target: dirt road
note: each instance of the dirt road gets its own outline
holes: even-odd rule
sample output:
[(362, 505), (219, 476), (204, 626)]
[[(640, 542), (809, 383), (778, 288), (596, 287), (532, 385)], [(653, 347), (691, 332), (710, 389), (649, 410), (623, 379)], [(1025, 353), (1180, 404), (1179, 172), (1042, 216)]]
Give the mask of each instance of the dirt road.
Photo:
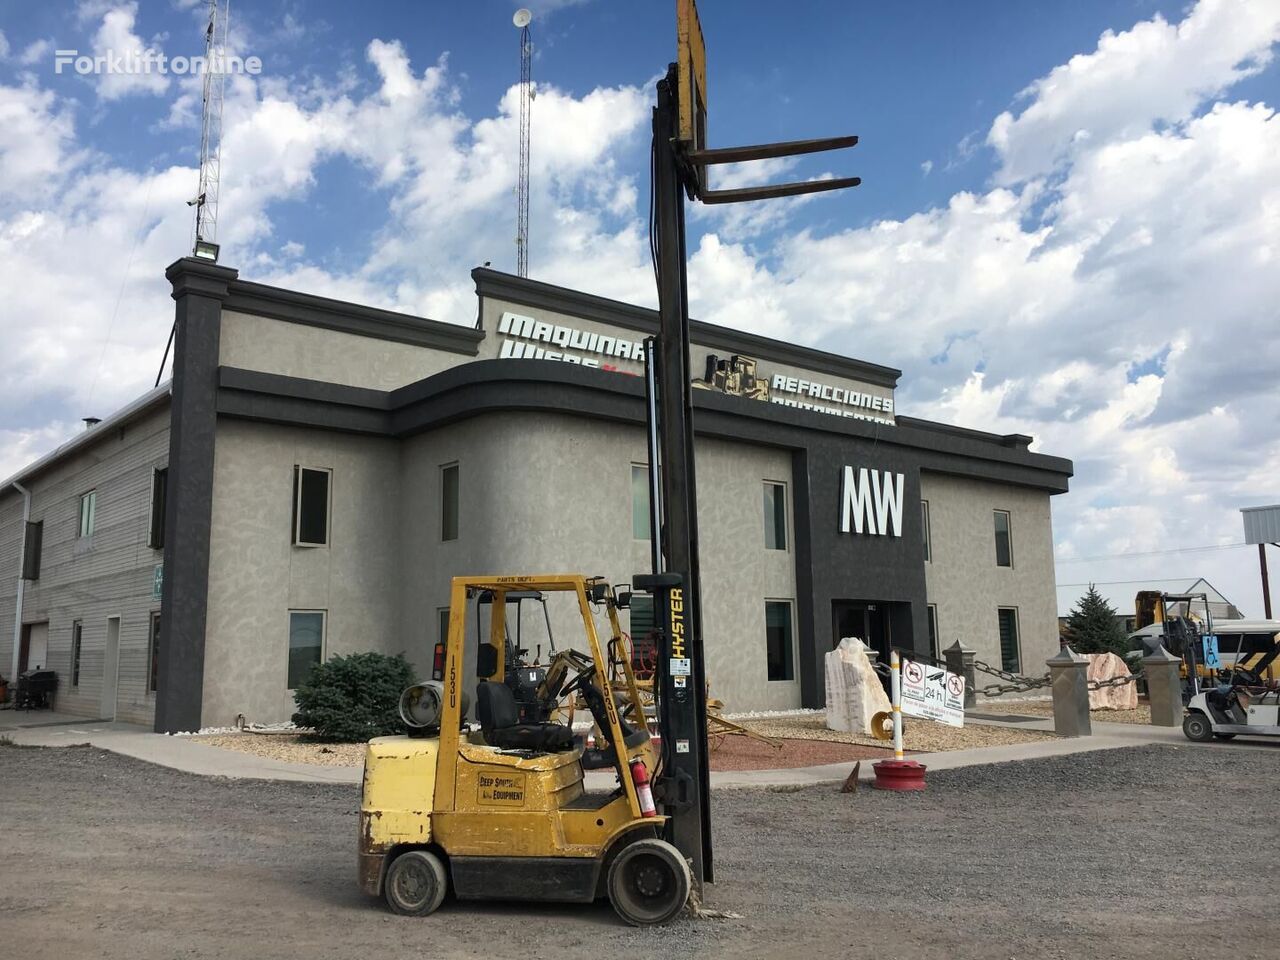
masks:
[[(685, 921), (659, 931), (625, 929), (606, 905), (588, 908), (448, 903), (427, 920), (395, 918), (353, 885), (357, 790), (339, 786), (201, 779), (86, 748), (47, 750), (0, 748), (0, 939), (7, 955), (37, 960), (80, 957), (236, 960), (445, 958), (771, 957), (800, 958), (1210, 958), (1229, 944), (1232, 960), (1271, 957), (1280, 866), (1273, 854), (1275, 785), (1280, 774), (1280, 748), (1215, 745), (1118, 750), (937, 774), (925, 795), (897, 796), (866, 790), (848, 797), (826, 787), (787, 792), (722, 791), (714, 799), (718, 882), (708, 892), (709, 905), (741, 913), (741, 920)], [(1213, 852), (1214, 837), (1242, 838)]]

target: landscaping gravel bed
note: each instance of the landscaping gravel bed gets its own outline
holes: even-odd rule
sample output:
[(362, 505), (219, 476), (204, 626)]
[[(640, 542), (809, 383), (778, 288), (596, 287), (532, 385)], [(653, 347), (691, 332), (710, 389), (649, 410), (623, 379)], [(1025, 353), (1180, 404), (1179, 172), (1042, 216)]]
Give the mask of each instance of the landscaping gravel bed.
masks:
[[(886, 757), (885, 744), (874, 740), (822, 742), (822, 738), (804, 737), (784, 740), (780, 749), (740, 735), (713, 738), (709, 758), (711, 770), (740, 770), (788, 768)], [(241, 751), (276, 760), (330, 766), (358, 767), (363, 763), (365, 743), (345, 744), (319, 743), (297, 734), (272, 734), (234, 733), (192, 738), (205, 745)]]
[[(1000, 700), (984, 701), (980, 699), (974, 709), (979, 712), (992, 714), (1005, 713), (1052, 717), (1053, 713), (1051, 700), (1041, 700), (1013, 702)], [(1151, 721), (1150, 704), (1140, 702), (1137, 708), (1132, 710), (1100, 709), (1090, 711), (1091, 719), (1096, 722), (1113, 722), (1149, 725)]]
[[(1054, 738), (1052, 733), (971, 723), (962, 728), (956, 728), (932, 721), (907, 717), (904, 724), (904, 748), (916, 752), (939, 752), (1018, 743)], [(835, 731), (826, 728), (824, 715), (819, 712), (790, 716), (755, 717), (742, 721), (754, 731), (772, 737), (806, 739), (855, 744), (884, 746), (884, 742), (867, 735)]]
[(683, 958), (772, 957), (981, 960), (1105, 957), (1138, 960), (1220, 957), (1227, 942), (1232, 960), (1274, 958), (1274, 891), (1280, 883), (1277, 858), (1256, 855), (1207, 870), (1188, 831), (1212, 828), (1203, 811), (1222, 809), (1224, 784), (1229, 784), (1232, 836), (1263, 838), (1274, 836), (1274, 785), (1280, 773), (1280, 748), (1221, 744), (1132, 748), (932, 773), (924, 794), (840, 793), (834, 784), (800, 789), (722, 791), (713, 795), (716, 882), (705, 893), (708, 906), (741, 915), (738, 920), (683, 920), (665, 929), (626, 929), (604, 903), (593, 907), (449, 902), (431, 919), (397, 918), (355, 888), (355, 856), (356, 786), (199, 778), (88, 748), (38, 749), (0, 748), (0, 832), (7, 850), (0, 888), (5, 943), (26, 960), (62, 960), (67, 957), (206, 960), (498, 957), (599, 960), (604, 956)]

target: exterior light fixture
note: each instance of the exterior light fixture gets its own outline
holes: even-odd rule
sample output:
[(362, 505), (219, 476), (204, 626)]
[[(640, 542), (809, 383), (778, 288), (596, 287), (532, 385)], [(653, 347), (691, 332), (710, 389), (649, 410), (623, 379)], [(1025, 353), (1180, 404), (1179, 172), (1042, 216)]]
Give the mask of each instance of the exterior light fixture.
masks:
[(196, 240), (194, 248), (194, 257), (206, 260), (216, 263), (218, 259), (220, 249), (218, 244), (213, 242), (201, 240)]

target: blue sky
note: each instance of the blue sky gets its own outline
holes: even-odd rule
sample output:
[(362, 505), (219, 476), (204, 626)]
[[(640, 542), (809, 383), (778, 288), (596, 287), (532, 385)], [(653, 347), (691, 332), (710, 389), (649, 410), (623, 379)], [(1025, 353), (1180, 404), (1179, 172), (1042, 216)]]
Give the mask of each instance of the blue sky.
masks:
[[(992, 174), (994, 156), (982, 144), (991, 119), (1029, 82), (1093, 44), (1105, 29), (1122, 30), (1157, 13), (1176, 21), (1183, 5), (1142, 0), (1083, 0), (1071, 3), (807, 2), (802, 18), (780, 20), (777, 4), (758, 0), (708, 0), (700, 11), (709, 45), (712, 142), (723, 146), (849, 132), (863, 140), (852, 153), (802, 159), (793, 171), (800, 178), (828, 170), (862, 176), (864, 187), (807, 205), (792, 222), (820, 229), (901, 217), (947, 201), (957, 191), (982, 189)], [(264, 60), (264, 74), (296, 82), (348, 73), (373, 86), (378, 78), (363, 53), (372, 38), (399, 39), (419, 70), (447, 54), (461, 113), (488, 116), (518, 74), (517, 33), (509, 18), (516, 5), (503, 0), (351, 3), (320, 0), (233, 2), (233, 40)], [(580, 97), (598, 86), (637, 85), (660, 72), (673, 54), (673, 14), (669, 2), (595, 2), (535, 5), (535, 79)], [(92, 82), (69, 71), (46, 79), (49, 88), (75, 101), (83, 125), (80, 140), (135, 168), (196, 161), (199, 140), (192, 129), (163, 126), (170, 104), (163, 98), (130, 98), (99, 104)], [(367, 252), (370, 236), (382, 223), (381, 212), (363, 201), (371, 179), (356, 166), (337, 159), (323, 174), (324, 191), (274, 211), (282, 232), (306, 233), (312, 253), (328, 261)], [(85, 51), (99, 22), (75, 16), (75, 3), (21, 3), (8, 0), (0, 25), (15, 50), (42, 39)], [(201, 53), (203, 6), (151, 0), (138, 5), (137, 34), (171, 55)], [(1266, 97), (1278, 83), (1273, 70), (1236, 88), (1238, 96)], [(642, 166), (644, 144), (637, 141), (630, 156)], [(52, 56), (35, 66), (41, 74), (52, 73)], [(12, 77), (25, 67), (10, 63), (6, 72)]]
[[(690, 209), (690, 292), (697, 317), (903, 368), (900, 411), (984, 429), (1032, 434), (1041, 449), (1076, 461), (1074, 491), (1053, 501), (1059, 582), (1204, 575), (1247, 610), (1259, 607), (1253, 552), (1230, 546), (1241, 538), (1238, 506), (1280, 501), (1279, 368), (1280, 239), (1279, 0), (851, 3), (702, 0), (709, 61), (710, 141), (721, 146), (841, 133), (862, 137), (856, 150), (720, 174), (733, 184), (849, 173), (864, 178), (857, 191), (742, 208)], [(514, 264), (515, 2), (234, 2), (232, 49), (261, 57), (263, 73), (228, 85), (220, 243), (242, 276), (467, 324), (475, 315), (468, 270), (485, 259), (506, 270)], [(157, 47), (170, 56), (201, 52), (203, 14), (199, 0), (0, 0), (0, 347), (9, 359), (0, 392), (0, 474), (9, 472), (68, 436), (81, 416), (111, 410), (151, 385), (172, 317), (162, 268), (189, 248), (197, 146), (198, 85), (176, 77), (110, 78), (54, 74), (52, 48)], [(653, 81), (674, 54), (673, 3), (612, 0), (543, 0), (535, 9), (531, 276), (634, 302), (654, 302), (645, 235), (648, 117)], [(1118, 556), (1191, 546), (1217, 549), (1136, 559)]]

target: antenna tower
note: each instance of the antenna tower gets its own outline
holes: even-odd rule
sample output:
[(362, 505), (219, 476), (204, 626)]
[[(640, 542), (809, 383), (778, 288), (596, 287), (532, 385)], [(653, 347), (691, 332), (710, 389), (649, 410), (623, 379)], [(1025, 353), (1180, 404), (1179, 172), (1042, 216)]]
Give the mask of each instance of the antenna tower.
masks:
[(193, 203), (196, 209), (194, 244), (216, 243), (220, 176), (220, 154), (229, 13), (229, 0), (208, 0), (209, 15), (206, 31), (205, 68), (203, 92), (199, 182), (199, 191)]
[(520, 30), (520, 58), (519, 168), (517, 190), (517, 276), (528, 277), (528, 238), (529, 216), (530, 159), (530, 111), (533, 94), (531, 76), (531, 64), (532, 46), (529, 26), (532, 16), (528, 9), (520, 8), (514, 15), (513, 22)]

